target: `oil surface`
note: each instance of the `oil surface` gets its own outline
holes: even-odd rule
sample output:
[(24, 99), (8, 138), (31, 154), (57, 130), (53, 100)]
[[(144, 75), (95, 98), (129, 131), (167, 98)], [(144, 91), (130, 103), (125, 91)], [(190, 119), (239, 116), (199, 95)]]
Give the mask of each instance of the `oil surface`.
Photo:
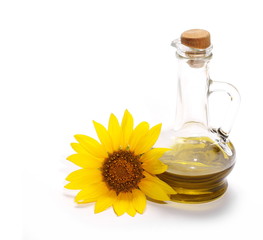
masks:
[(177, 139), (176, 143), (172, 148), (172, 150), (166, 153), (161, 159), (164, 163), (168, 165), (168, 169), (165, 173), (158, 175), (159, 178), (169, 184), (178, 193), (170, 197), (172, 201), (188, 203), (199, 203), (213, 200), (221, 196), (227, 190), (227, 183), (225, 178), (231, 171), (234, 165), (235, 156), (235, 152), (232, 144), (229, 141), (226, 146), (232, 152), (231, 156), (227, 155), (223, 149), (218, 144), (207, 137), (195, 138), (197, 137), (192, 137), (188, 138), (181, 138)]

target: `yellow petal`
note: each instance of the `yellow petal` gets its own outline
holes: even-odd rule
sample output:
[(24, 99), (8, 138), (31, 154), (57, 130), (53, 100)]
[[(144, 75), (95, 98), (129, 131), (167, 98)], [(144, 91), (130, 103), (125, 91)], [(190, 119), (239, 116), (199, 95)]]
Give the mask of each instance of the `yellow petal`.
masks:
[(71, 155), (66, 159), (77, 165), (83, 168), (100, 168), (102, 165), (102, 159), (94, 157), (94, 156), (87, 154), (75, 154)]
[(66, 185), (65, 184), (65, 188), (70, 189), (82, 189), (92, 184), (97, 183), (102, 181), (102, 176), (100, 171), (94, 169), (94, 170), (83, 173), (85, 171), (80, 171), (83, 170), (91, 170), (89, 169), (80, 169), (70, 174), (66, 179), (67, 180), (71, 182)]
[(159, 160), (154, 160), (156, 161), (147, 162), (143, 163), (142, 166), (143, 169), (152, 174), (160, 174), (166, 171), (168, 167), (167, 165), (163, 163)]
[(122, 129), (123, 136), (122, 137), (122, 144), (121, 144), (123, 149), (126, 149), (127, 145), (128, 147), (129, 140), (131, 136), (133, 129), (133, 125), (134, 121), (132, 116), (129, 112), (128, 110), (125, 110), (121, 125)]
[(102, 144), (103, 144), (107, 152), (112, 153), (113, 150), (112, 145), (111, 139), (109, 134), (105, 127), (101, 124), (96, 122), (97, 121), (93, 121), (94, 126), (99, 139), (101, 143)]
[(87, 150), (80, 144), (78, 143), (71, 143), (71, 146), (73, 149), (74, 150), (78, 153), (83, 154), (88, 154)]
[(137, 189), (134, 189), (132, 192), (132, 203), (134, 207), (138, 213), (143, 214), (144, 211), (146, 207), (146, 198), (145, 194), (141, 191)]
[(141, 122), (141, 123), (137, 125), (137, 126), (132, 133), (129, 141), (130, 150), (133, 151), (134, 151), (138, 143), (142, 137), (144, 137), (147, 132), (148, 132), (149, 128), (149, 124), (146, 122)]
[(141, 138), (137, 145), (135, 149), (135, 154), (138, 155), (146, 152), (150, 150), (150, 148), (154, 145), (158, 138), (161, 130), (161, 124), (158, 124), (150, 129), (145, 136)]
[(74, 136), (76, 139), (87, 152), (96, 157), (100, 158), (104, 158), (108, 157), (108, 155), (104, 148), (99, 142), (92, 138), (88, 136), (79, 134)]
[(75, 198), (75, 202), (80, 203), (87, 203), (96, 201), (100, 196), (107, 194), (109, 190), (104, 182), (99, 182), (101, 183), (98, 183), (90, 185), (86, 188), (82, 190), (77, 194)]
[(157, 160), (161, 158), (165, 152), (170, 150), (172, 149), (166, 148), (154, 148), (150, 150), (143, 154), (140, 160), (143, 162), (148, 162)]
[(93, 171), (89, 169), (78, 169), (78, 170), (71, 172), (66, 178), (67, 181), (71, 181), (87, 175), (88, 175), (90, 171)]
[(154, 148), (142, 155), (141, 159), (140, 159), (143, 163), (142, 167), (147, 171), (151, 173), (152, 174), (158, 174), (162, 173), (167, 170), (167, 165), (166, 165), (159, 160), (159, 159), (166, 151), (171, 150), (168, 148)]
[(127, 195), (129, 204), (126, 212), (131, 216), (134, 217), (136, 214), (136, 210), (134, 206), (133, 207), (133, 202), (132, 200), (133, 196), (131, 192), (127, 192)]
[(176, 191), (169, 185), (163, 181), (158, 178), (159, 177), (153, 176), (150, 174), (146, 172), (143, 172), (143, 174), (146, 178), (147, 179), (152, 181), (157, 184), (168, 194), (176, 194)]
[(115, 213), (119, 216), (123, 215), (128, 209), (129, 207), (129, 197), (127, 193), (123, 192), (121, 192), (120, 194), (119, 192), (117, 199), (114, 203), (113, 205)]
[(121, 143), (121, 138), (122, 134), (121, 127), (118, 121), (118, 120), (114, 114), (111, 114), (110, 117), (108, 127), (108, 131), (112, 141), (113, 151), (115, 151), (119, 150)]
[(130, 201), (129, 206), (127, 210), (127, 213), (132, 217), (134, 217), (136, 215), (136, 211), (133, 205), (132, 206), (132, 201), (131, 203)]
[(153, 199), (162, 201), (166, 201), (170, 200), (169, 196), (167, 194), (160, 185), (146, 178), (143, 178), (139, 184), (138, 184), (140, 189), (148, 196)]
[(115, 201), (117, 198), (116, 192), (112, 190), (111, 190), (106, 194), (105, 194), (98, 198), (98, 199), (95, 206), (94, 213), (98, 213), (103, 211), (107, 209), (108, 207), (112, 206)]
[(83, 179), (79, 179), (75, 181), (69, 183), (64, 186), (66, 189), (75, 190), (79, 190), (83, 189), (92, 184), (99, 182), (101, 182), (101, 179), (100, 181), (96, 180), (92, 181), (85, 181), (85, 179), (81, 180)]

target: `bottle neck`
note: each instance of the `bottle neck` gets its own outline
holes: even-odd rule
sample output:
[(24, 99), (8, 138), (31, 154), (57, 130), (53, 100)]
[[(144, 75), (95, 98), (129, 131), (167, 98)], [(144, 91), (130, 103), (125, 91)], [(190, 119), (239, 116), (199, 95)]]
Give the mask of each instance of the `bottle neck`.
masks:
[(177, 52), (178, 64), (178, 88), (177, 92), (176, 123), (176, 128), (179, 129), (185, 127), (189, 123), (195, 123), (200, 124), (204, 126), (208, 126), (207, 109), (208, 86), (209, 82), (208, 64), (211, 57), (211, 53), (209, 57), (199, 57), (197, 58), (181, 56)]

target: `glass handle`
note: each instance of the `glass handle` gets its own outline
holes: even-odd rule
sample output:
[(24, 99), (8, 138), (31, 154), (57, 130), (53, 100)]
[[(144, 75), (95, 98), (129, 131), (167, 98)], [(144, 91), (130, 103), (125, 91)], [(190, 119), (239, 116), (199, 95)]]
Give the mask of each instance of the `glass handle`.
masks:
[(225, 118), (222, 124), (217, 130), (217, 131), (223, 138), (227, 139), (228, 136), (230, 132), (239, 108), (240, 102), (240, 95), (237, 89), (232, 85), (228, 83), (224, 82), (214, 81), (210, 80), (209, 87), (209, 95), (215, 92), (224, 92), (228, 95), (230, 100), (230, 104), (227, 106)]

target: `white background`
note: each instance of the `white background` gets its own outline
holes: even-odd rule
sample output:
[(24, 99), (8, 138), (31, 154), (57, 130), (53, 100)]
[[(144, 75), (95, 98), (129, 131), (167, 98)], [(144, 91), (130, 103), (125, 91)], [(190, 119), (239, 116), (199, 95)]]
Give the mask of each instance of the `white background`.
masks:
[[(213, 239), (263, 239), (262, 226), (263, 202), (262, 113), (263, 96), (262, 92), (263, 18), (261, 1), (201, 1), (153, 1), (138, 0), (128, 1), (121, 0), (71, 1), (64, 0), (26, 1), (5, 0), (0, 2), (0, 70), (1, 174), (1, 216), (3, 220), (1, 234), (6, 235), (0, 239), (40, 240), (71, 239)], [(145, 213), (132, 218), (127, 215), (117, 218), (111, 209), (97, 215), (93, 215), (93, 204), (85, 207), (76, 207), (70, 194), (63, 190), (64, 178), (75, 167), (64, 159), (73, 152), (69, 144), (74, 141), (73, 135), (79, 133), (96, 137), (92, 124), (93, 119), (106, 125), (110, 112), (114, 113), (120, 118), (127, 107), (134, 116), (136, 123), (144, 120), (154, 124), (163, 122), (163, 128), (169, 125), (174, 118), (176, 95), (176, 67), (175, 50), (169, 43), (183, 32), (192, 28), (203, 28), (210, 31), (214, 47), (211, 68), (211, 75), (214, 80), (230, 82), (238, 88), (242, 97), (241, 107), (231, 134), (231, 139), (237, 149), (237, 162), (233, 172), (228, 176), (229, 188), (225, 196), (204, 209), (204, 205), (196, 207), (178, 204), (175, 208), (149, 203)], [(214, 107), (223, 112), (228, 105), (225, 103)]]

